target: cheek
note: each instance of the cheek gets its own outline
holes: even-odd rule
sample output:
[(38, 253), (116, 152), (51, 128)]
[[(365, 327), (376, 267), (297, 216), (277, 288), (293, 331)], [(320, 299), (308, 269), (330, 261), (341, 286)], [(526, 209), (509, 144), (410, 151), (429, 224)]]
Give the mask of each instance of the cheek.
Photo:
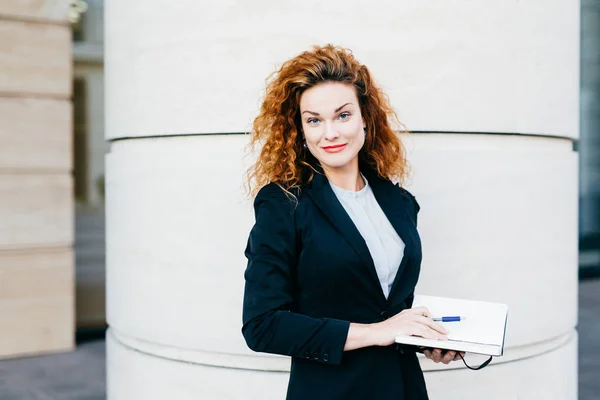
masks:
[(309, 128), (304, 130), (304, 138), (307, 143), (307, 144), (311, 145), (312, 144), (316, 145), (319, 141), (321, 137), (321, 136), (317, 129), (313, 127)]
[(354, 141), (358, 143), (364, 143), (365, 138), (364, 131), (362, 127), (362, 124), (361, 124), (357, 126), (350, 127), (349, 128), (344, 130), (344, 136), (350, 140)]

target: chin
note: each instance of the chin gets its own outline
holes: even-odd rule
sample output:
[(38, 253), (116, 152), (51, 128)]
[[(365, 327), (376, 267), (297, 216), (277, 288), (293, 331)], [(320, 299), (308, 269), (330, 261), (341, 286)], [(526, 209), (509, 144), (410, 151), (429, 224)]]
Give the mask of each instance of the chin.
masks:
[(328, 168), (335, 168), (335, 169), (344, 167), (350, 164), (351, 164), (352, 159), (348, 159), (345, 157), (342, 159), (336, 159), (332, 157), (326, 157), (326, 158), (319, 160), (320, 164), (325, 167)]

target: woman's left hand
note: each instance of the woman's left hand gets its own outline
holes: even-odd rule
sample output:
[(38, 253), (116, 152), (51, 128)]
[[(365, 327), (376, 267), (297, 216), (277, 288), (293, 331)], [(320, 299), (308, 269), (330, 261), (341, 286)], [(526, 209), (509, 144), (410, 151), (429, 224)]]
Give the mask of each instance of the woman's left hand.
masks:
[(452, 361), (457, 361), (461, 359), (461, 354), (464, 358), (465, 352), (457, 352), (452, 350), (430, 349), (426, 349), (422, 352), (426, 357), (432, 360), (436, 363), (442, 362), (447, 365)]

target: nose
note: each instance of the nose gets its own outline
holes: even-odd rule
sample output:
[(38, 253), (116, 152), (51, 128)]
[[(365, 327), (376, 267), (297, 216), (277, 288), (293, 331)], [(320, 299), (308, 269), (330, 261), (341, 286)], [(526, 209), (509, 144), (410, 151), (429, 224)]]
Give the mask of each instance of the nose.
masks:
[(325, 123), (325, 138), (328, 140), (335, 140), (338, 136), (339, 138), (339, 134), (335, 126), (331, 123), (327, 123), (326, 125)]

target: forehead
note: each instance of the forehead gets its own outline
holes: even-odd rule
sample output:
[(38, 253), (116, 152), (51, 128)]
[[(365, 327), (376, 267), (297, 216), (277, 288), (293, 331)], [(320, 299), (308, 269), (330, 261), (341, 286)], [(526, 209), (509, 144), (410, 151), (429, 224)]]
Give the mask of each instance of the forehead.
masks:
[(336, 82), (325, 82), (308, 89), (301, 95), (300, 102), (300, 108), (301, 112), (307, 110), (322, 113), (332, 112), (337, 108), (346, 103), (353, 103), (355, 106), (358, 102), (356, 91), (353, 85)]

